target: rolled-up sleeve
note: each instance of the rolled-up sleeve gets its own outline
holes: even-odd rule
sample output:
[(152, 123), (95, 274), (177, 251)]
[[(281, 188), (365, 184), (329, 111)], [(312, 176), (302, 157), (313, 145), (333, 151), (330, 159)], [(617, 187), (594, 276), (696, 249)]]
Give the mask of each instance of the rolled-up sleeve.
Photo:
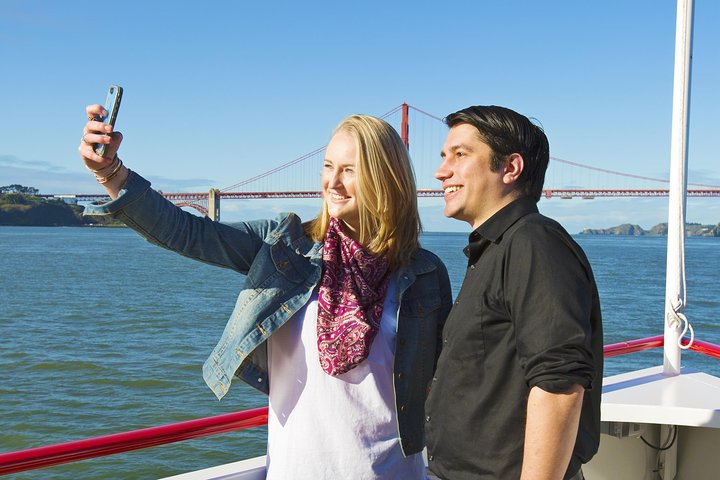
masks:
[(136, 201), (151, 187), (150, 182), (130, 170), (129, 174), (124, 186), (120, 191), (116, 199), (106, 202), (102, 202), (92, 203), (86, 206), (83, 215), (89, 216), (112, 215)]
[(507, 249), (505, 283), (506, 303), (514, 323), (519, 361), (524, 371), (528, 387), (536, 386), (551, 393), (567, 391), (575, 384), (590, 389), (595, 373), (595, 369), (592, 351), (592, 322), (594, 281), (591, 272), (586, 269), (581, 253), (561, 235), (545, 225), (530, 224), (514, 236)]

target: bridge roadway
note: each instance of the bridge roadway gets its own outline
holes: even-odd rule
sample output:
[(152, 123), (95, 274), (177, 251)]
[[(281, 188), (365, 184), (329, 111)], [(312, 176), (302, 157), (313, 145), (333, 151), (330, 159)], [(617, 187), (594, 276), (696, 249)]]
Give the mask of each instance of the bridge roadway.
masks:
[[(208, 193), (200, 192), (159, 193), (177, 205), (183, 207), (191, 207), (203, 215), (208, 216), (214, 220), (219, 220), (221, 199), (269, 199), (292, 198), (320, 198), (321, 192), (317, 191), (265, 192), (223, 192), (212, 188)], [(556, 198), (567, 199), (580, 198), (584, 199), (605, 198), (640, 197), (666, 197), (670, 194), (668, 190), (597, 189), (547, 189), (542, 191), (545, 198)], [(52, 198), (66, 201), (72, 200), (76, 203), (110, 200), (108, 196), (103, 194), (48, 194), (39, 196), (46, 198)], [(687, 197), (720, 197), (720, 189), (709, 189), (705, 190), (687, 190)], [(424, 198), (443, 197), (443, 190), (422, 189), (417, 191), (418, 197)]]
[[(543, 191), (543, 197), (550, 198), (556, 197), (563, 198), (589, 198), (602, 197), (606, 198), (617, 197), (668, 197), (668, 190), (598, 189), (547, 189)], [(267, 199), (290, 198), (318, 198), (322, 195), (320, 191), (261, 192), (220, 192), (216, 193), (222, 199)], [(182, 201), (186, 202), (199, 201), (207, 201), (209, 194), (204, 192), (184, 192), (172, 193), (158, 192), (168, 199), (174, 202)], [(46, 194), (38, 196), (45, 198), (66, 199), (71, 198), (79, 202), (97, 201), (110, 199), (106, 194)], [(687, 197), (720, 197), (720, 189), (709, 189), (705, 190), (687, 190)], [(418, 197), (443, 197), (443, 190), (422, 189), (417, 191)]]

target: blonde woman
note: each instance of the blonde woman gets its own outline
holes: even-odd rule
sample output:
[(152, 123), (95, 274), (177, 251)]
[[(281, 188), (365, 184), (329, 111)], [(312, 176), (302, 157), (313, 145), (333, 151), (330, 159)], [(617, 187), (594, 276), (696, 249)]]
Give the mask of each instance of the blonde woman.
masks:
[[(88, 214), (112, 214), (152, 242), (190, 258), (236, 271), (248, 277), (221, 338), (204, 366), (204, 379), (219, 399), (226, 395), (235, 376), (269, 395), (267, 479), (426, 479), (421, 452), (424, 446), (424, 404), (439, 353), (442, 328), (452, 303), (447, 269), (436, 256), (418, 246), (420, 227), (414, 178), (406, 149), (395, 130), (381, 119), (357, 114), (342, 121), (334, 131), (326, 150), (322, 173), (323, 206), (317, 218), (305, 224), (293, 213), (282, 214), (275, 219), (246, 222), (233, 227), (185, 213), (151, 189), (148, 181), (124, 167), (116, 155), (123, 136), (96, 120), (87, 121), (79, 150), (82, 158), (113, 200), (107, 203), (88, 207)], [(107, 114), (99, 104), (87, 107), (88, 118)], [(106, 158), (95, 154), (93, 144), (107, 144)]]

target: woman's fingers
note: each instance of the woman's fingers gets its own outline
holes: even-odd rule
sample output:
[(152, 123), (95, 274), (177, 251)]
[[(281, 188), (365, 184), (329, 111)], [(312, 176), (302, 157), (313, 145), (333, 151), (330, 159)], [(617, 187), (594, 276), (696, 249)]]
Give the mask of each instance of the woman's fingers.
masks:
[[(118, 132), (113, 132), (113, 128), (109, 125), (101, 121), (107, 113), (101, 105), (97, 104), (86, 106), (86, 112), (88, 120), (83, 131), (78, 150), (86, 166), (92, 170), (97, 170), (106, 166), (111, 163), (122, 141), (122, 135)], [(107, 145), (104, 157), (97, 154), (94, 148), (99, 144), (103, 144)]]
[[(119, 132), (114, 132), (107, 135), (103, 134), (89, 133), (84, 133), (81, 138), (78, 150), (83, 158), (84, 159), (96, 162), (101, 162), (105, 160), (109, 162), (113, 158), (119, 147), (122, 141), (122, 134)], [(95, 146), (100, 143), (107, 145), (105, 158), (99, 155), (95, 152)]]
[(108, 134), (102, 133), (98, 133), (91, 131), (85, 131), (85, 129), (81, 139), (81, 143), (87, 144), (93, 146), (97, 144), (108, 144), (111, 142), (111, 138)]
[(84, 134), (79, 144), (78, 150), (83, 161), (88, 168), (92, 170), (98, 170), (110, 163), (111, 157), (109, 159), (98, 155), (95, 151), (95, 145), (92, 138), (96, 136), (95, 134)]
[(89, 121), (100, 120), (105, 117), (107, 113), (101, 105), (97, 104), (93, 104), (86, 107), (86, 111), (87, 117)]

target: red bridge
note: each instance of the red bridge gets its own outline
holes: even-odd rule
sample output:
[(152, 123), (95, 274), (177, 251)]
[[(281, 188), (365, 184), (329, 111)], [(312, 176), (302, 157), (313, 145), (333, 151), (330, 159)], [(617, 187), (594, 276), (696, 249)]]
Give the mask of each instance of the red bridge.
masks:
[[(317, 173), (322, 165), (324, 146), (246, 180), (221, 189), (212, 188), (207, 192), (160, 193), (179, 206), (192, 208), (205, 215), (219, 221), (220, 209), (220, 200), (245, 199), (318, 198), (320, 193)], [(588, 199), (614, 197), (662, 197), (668, 195), (668, 180), (620, 172), (551, 157), (545, 182), (546, 188), (543, 192), (545, 198), (571, 199), (575, 198)], [(447, 129), (440, 118), (407, 104), (402, 104), (380, 117), (396, 127), (410, 152), (417, 178), (418, 197), (440, 197), (444, 194), (438, 188), (439, 182), (432, 176), (439, 163), (439, 155)], [(720, 197), (720, 185), (689, 184), (688, 197)], [(62, 195), (43, 195), (44, 197), (71, 198), (78, 202), (83, 202), (107, 199), (105, 194), (66, 194)], [(411, 125), (413, 132), (421, 132), (410, 141)]]

